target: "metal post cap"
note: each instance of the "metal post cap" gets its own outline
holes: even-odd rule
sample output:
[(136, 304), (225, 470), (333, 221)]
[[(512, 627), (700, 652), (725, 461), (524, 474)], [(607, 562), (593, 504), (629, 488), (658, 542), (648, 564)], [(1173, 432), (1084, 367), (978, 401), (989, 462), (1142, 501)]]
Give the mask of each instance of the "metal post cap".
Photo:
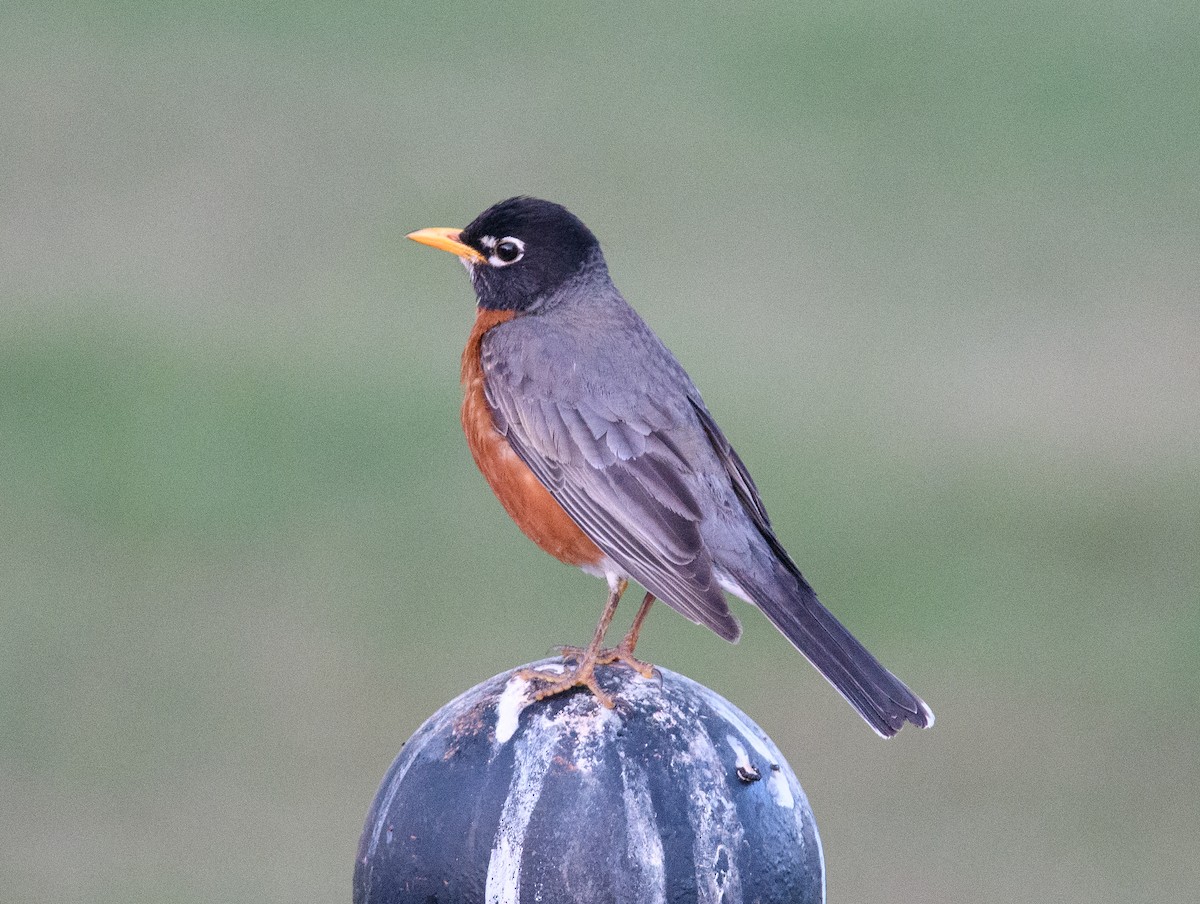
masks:
[[(617, 703), (611, 711), (586, 692), (572, 692), (536, 702), (532, 684), (511, 671), (487, 680), (444, 706), (418, 729), (387, 772), (368, 814), (355, 865), (353, 895), (354, 904), (533, 904), (673, 904), (677, 902), (812, 904), (824, 901), (824, 866), (815, 821), (798, 781), (772, 741), (747, 716), (715, 692), (667, 669), (658, 669), (662, 682), (644, 679), (625, 667), (599, 668), (600, 682)], [(562, 662), (556, 659), (534, 664), (542, 669)]]

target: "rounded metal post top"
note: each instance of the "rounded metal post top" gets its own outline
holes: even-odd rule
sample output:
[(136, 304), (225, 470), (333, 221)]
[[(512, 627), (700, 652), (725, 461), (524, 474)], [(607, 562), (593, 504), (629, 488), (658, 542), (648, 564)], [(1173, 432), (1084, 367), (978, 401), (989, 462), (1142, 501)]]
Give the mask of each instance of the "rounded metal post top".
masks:
[[(488, 679), (444, 706), (418, 729), (389, 769), (370, 808), (358, 850), (353, 887), (354, 904), (533, 904), (671, 904), (675, 902), (813, 904), (824, 901), (824, 867), (816, 825), (800, 784), (773, 742), (741, 711), (713, 691), (668, 669), (658, 669), (661, 681), (647, 680), (621, 666), (599, 668), (600, 683), (617, 704), (610, 711), (584, 691), (535, 700), (536, 687), (513, 670)], [(533, 665), (551, 669), (562, 661), (553, 658)]]

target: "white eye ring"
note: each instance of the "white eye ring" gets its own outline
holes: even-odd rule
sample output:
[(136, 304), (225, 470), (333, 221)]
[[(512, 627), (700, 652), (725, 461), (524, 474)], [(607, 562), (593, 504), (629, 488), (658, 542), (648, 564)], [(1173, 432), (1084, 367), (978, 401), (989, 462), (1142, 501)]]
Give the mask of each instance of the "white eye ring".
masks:
[(524, 242), (518, 238), (512, 237), (505, 237), (495, 242), (489, 249), (491, 253), (488, 258), (488, 263), (494, 267), (504, 267), (515, 263), (523, 258), (525, 247)]

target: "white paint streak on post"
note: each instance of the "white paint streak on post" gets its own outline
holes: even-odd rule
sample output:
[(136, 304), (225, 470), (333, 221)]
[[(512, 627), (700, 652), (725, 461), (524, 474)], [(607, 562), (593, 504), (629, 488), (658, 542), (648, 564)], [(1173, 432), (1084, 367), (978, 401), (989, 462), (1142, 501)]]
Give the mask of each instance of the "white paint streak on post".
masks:
[(516, 732), (520, 714), (528, 703), (526, 692), (529, 686), (529, 680), (513, 676), (508, 681), (496, 704), (497, 718), (495, 728), (495, 736), (498, 743), (503, 744), (508, 742)]
[[(738, 712), (714, 695), (709, 702), (713, 709), (725, 718), (727, 722), (736, 727), (741, 735), (770, 766), (780, 764), (781, 756), (771, 751), (766, 742), (753, 729)], [(768, 788), (775, 803), (781, 807), (794, 808), (795, 798), (787, 778), (780, 769), (769, 769)]]
[(623, 790), (628, 834), (627, 841), (627, 855), (637, 874), (631, 884), (644, 892), (645, 896), (640, 898), (638, 904), (665, 904), (665, 872), (662, 840), (655, 816), (646, 773), (639, 763), (623, 758), (622, 763)]
[(803, 850), (805, 846), (805, 833), (806, 827), (811, 829), (816, 848), (817, 858), (819, 862), (821, 883), (821, 903), (826, 902), (826, 885), (827, 879), (824, 860), (823, 847), (815, 820), (811, 816), (811, 810), (806, 797), (797, 779), (792, 773), (788, 780), (790, 789), (794, 794), (795, 798), (802, 802), (802, 806), (795, 809), (797, 829), (797, 837)]
[(698, 719), (686, 738), (687, 771), (695, 778), (688, 798), (689, 822), (695, 833), (693, 852), (699, 904), (742, 904), (742, 891), (737, 859), (740, 852), (743, 832), (734, 803), (729, 795), (725, 768), (711, 739)]
[(735, 757), (735, 769), (741, 772), (749, 772), (756, 771), (749, 758), (747, 750), (737, 739), (731, 735), (726, 737), (726, 741), (733, 752)]
[(552, 725), (545, 717), (538, 715), (516, 742), (513, 776), (501, 813), (486, 875), (485, 896), (486, 904), (518, 904), (520, 893), (520, 870), (526, 832), (532, 815), (542, 791), (545, 776), (555, 752), (557, 737)]

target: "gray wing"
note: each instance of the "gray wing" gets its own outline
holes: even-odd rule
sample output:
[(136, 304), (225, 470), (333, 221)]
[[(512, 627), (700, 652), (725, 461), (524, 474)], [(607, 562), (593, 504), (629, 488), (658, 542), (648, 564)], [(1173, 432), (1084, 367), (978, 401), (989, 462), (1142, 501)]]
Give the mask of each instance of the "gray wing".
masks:
[(735, 494), (752, 522), (776, 556), (795, 569), (795, 564), (776, 536), (758, 490), (748, 470), (698, 396), (689, 396), (689, 401), (712, 447), (725, 470)]
[(498, 430), (504, 434), (514, 450), (590, 539), (611, 559), (651, 593), (693, 621), (705, 625), (727, 640), (736, 640), (741, 633), (713, 571), (713, 560), (700, 534), (701, 509), (691, 487), (692, 469), (677, 441), (700, 432), (690, 405), (663, 404), (643, 395), (632, 405), (626, 396), (619, 403), (594, 393), (585, 398), (563, 398), (571, 393), (544, 389), (534, 393), (519, 366), (489, 352), (484, 342), (485, 392)]

